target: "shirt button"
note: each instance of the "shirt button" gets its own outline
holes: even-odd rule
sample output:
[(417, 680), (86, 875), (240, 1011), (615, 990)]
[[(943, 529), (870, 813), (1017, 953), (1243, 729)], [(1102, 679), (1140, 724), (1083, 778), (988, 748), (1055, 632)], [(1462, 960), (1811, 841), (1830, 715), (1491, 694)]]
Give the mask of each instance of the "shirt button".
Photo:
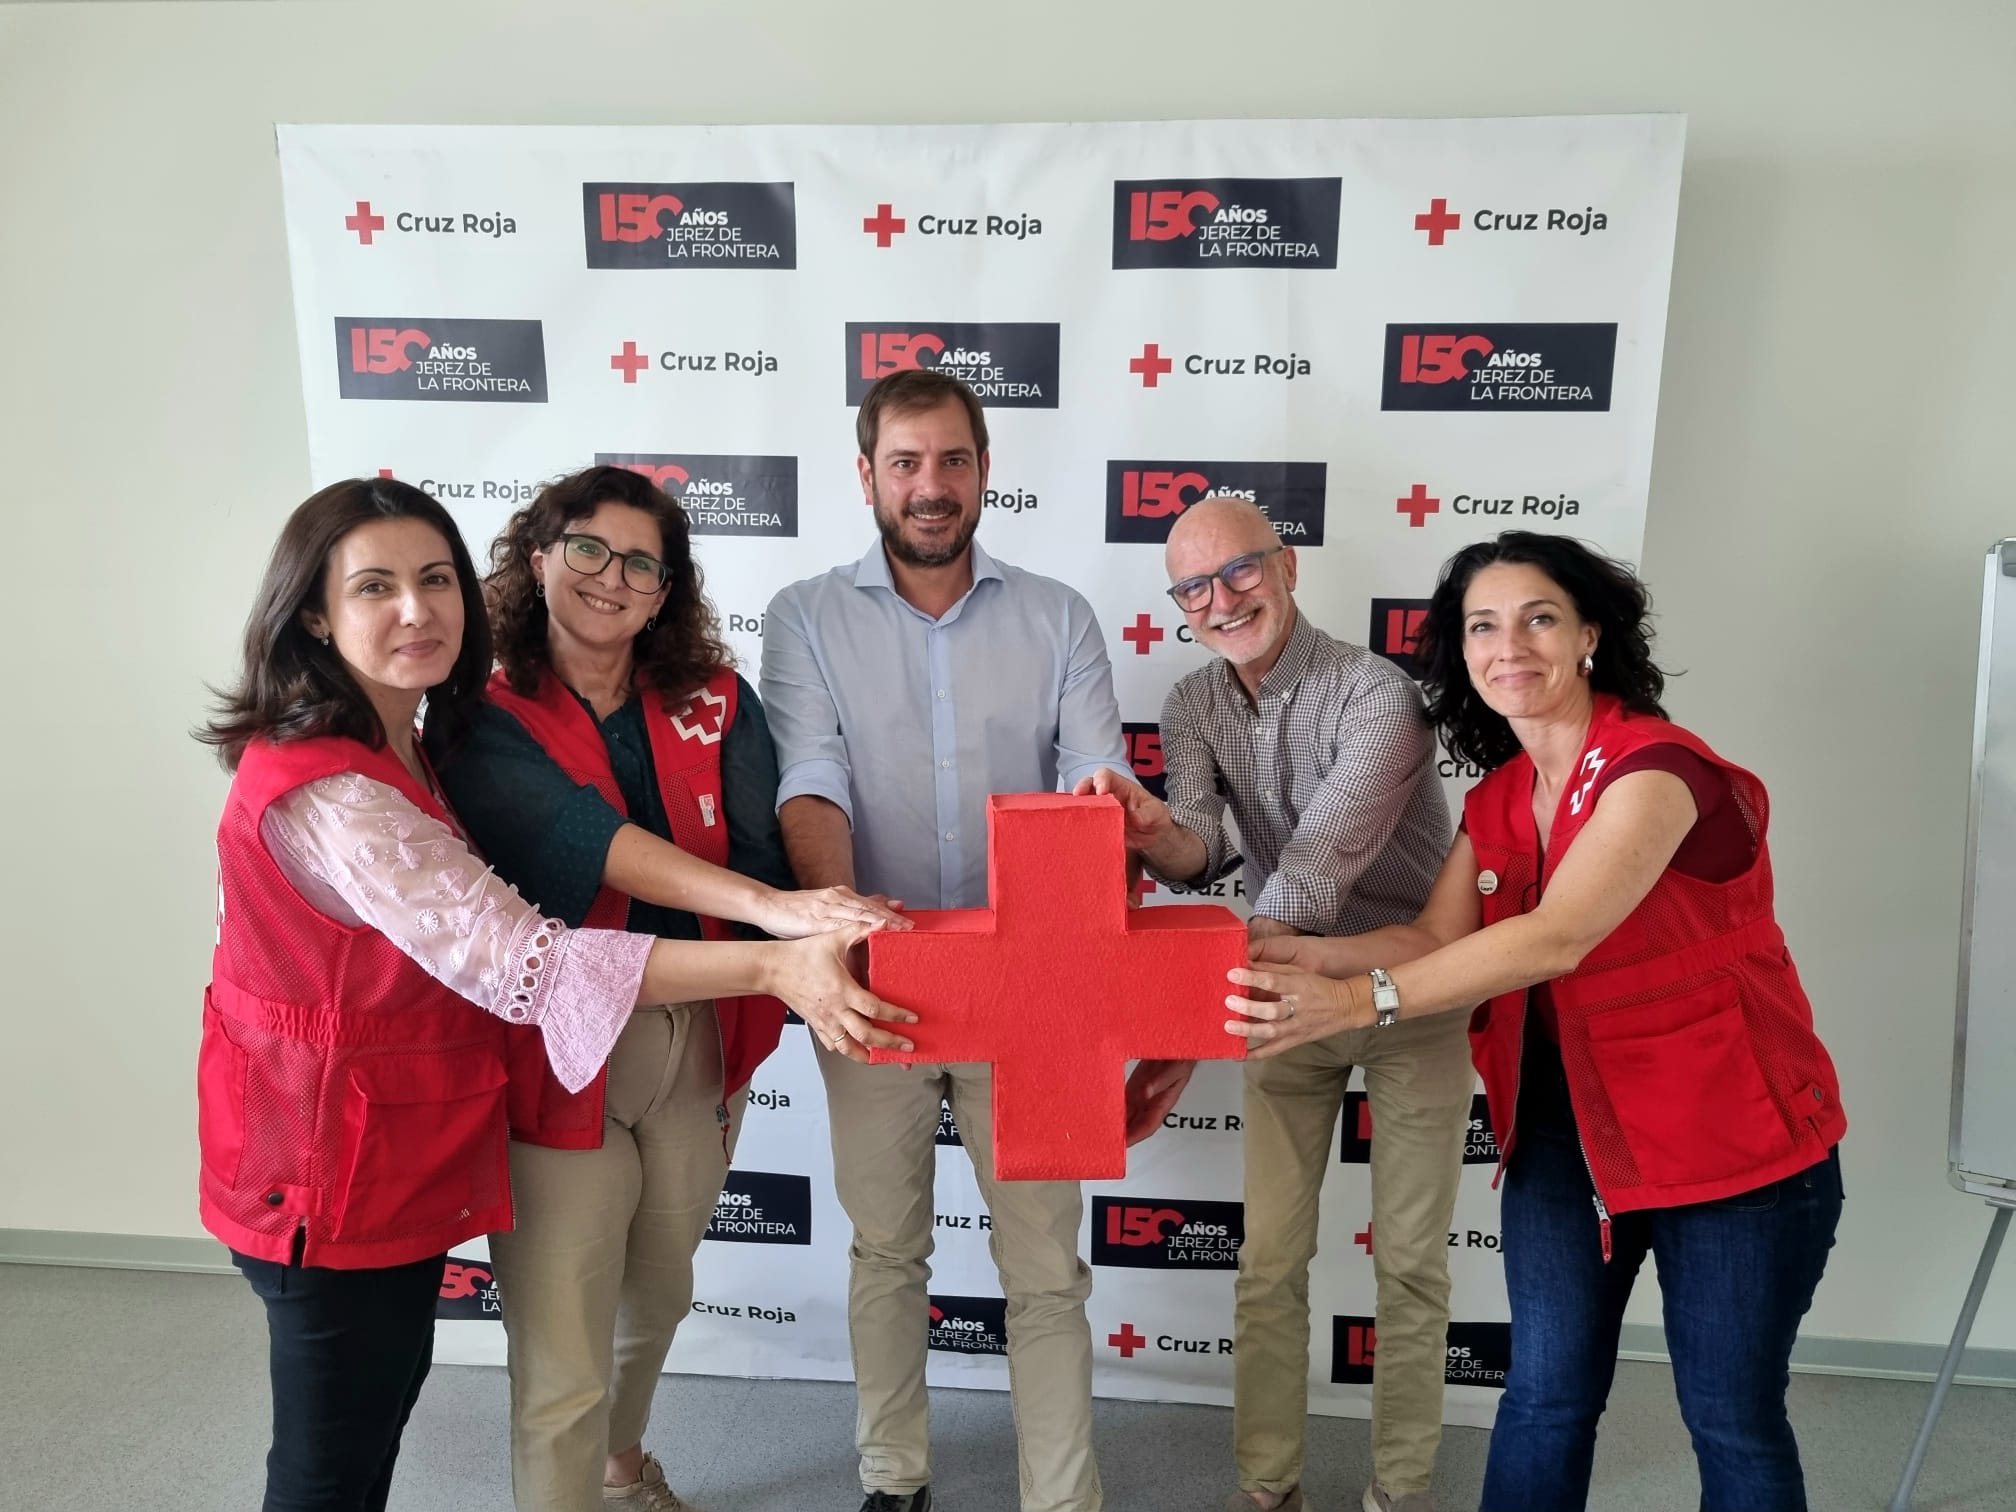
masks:
[(941, 768), (946, 769), (952, 768), (954, 764), (951, 759), (946, 759), (941, 761)]
[(948, 695), (947, 690), (941, 689), (936, 691), (936, 697), (940, 700), (944, 700)]
[(267, 1194), (265, 1200), (269, 1205), (278, 1207), (285, 1201), (282, 1193), (275, 1191)]
[(946, 831), (943, 837), (945, 841), (950, 842), (956, 840), (956, 832), (952, 831)]

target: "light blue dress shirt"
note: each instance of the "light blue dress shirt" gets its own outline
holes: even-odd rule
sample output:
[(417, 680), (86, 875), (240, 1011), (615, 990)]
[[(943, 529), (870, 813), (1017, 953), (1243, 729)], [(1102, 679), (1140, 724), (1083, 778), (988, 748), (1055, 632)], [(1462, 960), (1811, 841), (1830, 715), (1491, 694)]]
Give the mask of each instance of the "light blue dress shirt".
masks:
[(973, 588), (936, 621), (897, 595), (879, 539), (862, 559), (780, 590), (765, 614), (760, 689), (782, 768), (777, 804), (808, 793), (832, 801), (850, 818), (858, 890), (902, 899), (916, 908), (971, 908), (988, 906), (986, 804), (989, 794), (1064, 791), (1102, 766), (1129, 773), (1105, 640), (1085, 597), (1063, 583), (997, 561), (973, 544)]

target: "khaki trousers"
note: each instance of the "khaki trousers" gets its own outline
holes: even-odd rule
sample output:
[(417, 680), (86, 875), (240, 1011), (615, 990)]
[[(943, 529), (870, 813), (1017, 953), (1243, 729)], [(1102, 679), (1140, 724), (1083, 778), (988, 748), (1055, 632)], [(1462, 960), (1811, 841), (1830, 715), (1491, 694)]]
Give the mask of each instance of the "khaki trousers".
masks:
[(1474, 1077), (1466, 1034), (1467, 1015), (1455, 1012), (1340, 1034), (1244, 1066), (1245, 1236), (1235, 1288), (1235, 1452), (1242, 1489), (1284, 1492), (1301, 1483), (1308, 1402), (1309, 1268), (1317, 1247), (1319, 1194), (1335, 1149), (1335, 1130), (1352, 1069), (1362, 1066), (1373, 1125), (1370, 1169), (1377, 1308), (1372, 1442), (1375, 1477), (1394, 1497), (1428, 1489), (1441, 1436), (1449, 1298), (1447, 1237), (1458, 1185)]
[(934, 1244), (934, 1174), (941, 1099), (948, 1099), (992, 1222), (990, 1247), (1005, 1298), (1011, 1398), (1018, 1443), (1021, 1506), (1025, 1512), (1098, 1512), (1104, 1503), (1091, 1440), (1091, 1340), (1085, 1309), (1092, 1274), (1077, 1252), (1083, 1197), (1076, 1182), (996, 1182), (992, 1162), (992, 1072), (988, 1065), (862, 1066), (821, 1046), (817, 1054), (827, 1087), (838, 1197), (854, 1226), (849, 1283), (849, 1325), (857, 1387), (857, 1442), (863, 1491), (912, 1492), (930, 1481), (927, 1370), (930, 1257)]
[(719, 1026), (711, 1001), (637, 1009), (609, 1058), (603, 1145), (599, 1150), (561, 1150), (511, 1142), (510, 1159), (517, 1227), (489, 1241), (508, 1342), (514, 1501), (518, 1512), (601, 1512), (605, 1457), (641, 1442), (668, 1348), (693, 1299), (693, 1255), (715, 1211), (746, 1092), (738, 1095), (724, 1127), (721, 1097), (723, 1075)]

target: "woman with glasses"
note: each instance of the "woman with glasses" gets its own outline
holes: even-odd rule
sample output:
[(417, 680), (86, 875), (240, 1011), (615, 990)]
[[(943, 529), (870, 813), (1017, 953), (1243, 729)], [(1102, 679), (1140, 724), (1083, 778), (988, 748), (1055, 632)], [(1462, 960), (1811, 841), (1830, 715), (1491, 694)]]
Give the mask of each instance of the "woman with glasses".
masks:
[[(733, 939), (733, 924), (787, 938), (870, 926), (909, 927), (898, 913), (843, 888), (794, 893), (774, 813), (779, 772), (757, 696), (733, 671), (693, 556), (682, 508), (639, 472), (599, 465), (548, 484), (494, 542), (488, 588), (499, 669), (463, 733), (429, 722), (429, 744), (450, 797), (497, 870), (566, 924), (629, 929), (674, 940)], [(778, 1043), (785, 1011), (776, 1000), (683, 993), (636, 1012), (615, 1046), (606, 1073), (578, 1092), (557, 1084), (527, 1041), (510, 1044), (510, 1163), (518, 1226), (491, 1241), (508, 1343), (514, 1495), (520, 1512), (686, 1508), (642, 1443), (656, 1385), (676, 1329), (692, 1303), (692, 1260), (722, 1188), (753, 1070)], [(859, 1060), (878, 1039), (867, 1020), (834, 1004), (805, 1014), (823, 1040)]]
[(563, 1095), (592, 1082), (637, 1004), (741, 990), (779, 991), (807, 1014), (892, 1013), (852, 983), (845, 966), (848, 932), (797, 943), (705, 945), (559, 923), (499, 878), (470, 850), (416, 743), (415, 717), (424, 697), (436, 726), (449, 731), (479, 695), (492, 658), (473, 566), (453, 520), (431, 496), (393, 479), (337, 482), (300, 504), (282, 530), (246, 628), (241, 671), (198, 738), (216, 747), (233, 780), (218, 833), (220, 915), (197, 1068), (202, 1217), (266, 1305), (273, 1423), (264, 1512), (383, 1512), (404, 1427), (429, 1369), (435, 1307), (450, 1246), (512, 1223), (506, 1164), (506, 1034)]
[(1565, 537), (1511, 531), (1460, 552), (1445, 565), (1420, 640), (1429, 715), (1453, 755), (1488, 771), (1466, 798), (1464, 825), (1419, 919), (1346, 939), (1267, 939), (1233, 979), (1251, 994), (1227, 999), (1246, 1018), (1227, 1025), (1263, 1057), (1339, 1029), (1475, 1007), (1470, 1033), (1501, 1153), (1503, 1248), (1512, 1319), (1512, 1363), (1490, 1448), (1483, 1512), (1559, 1512), (1584, 1506), (1626, 1303), (1647, 1254), (1656, 1262), (1679, 1404), (1694, 1443), (1706, 1512), (1804, 1512), (1805, 1484), (1785, 1404), (1790, 1348), (1825, 1267), (1843, 1203), (1837, 1144), (1847, 1127), (1834, 1071), (1775, 919), (1764, 784), (1664, 716), (1643, 585), (1624, 567)]

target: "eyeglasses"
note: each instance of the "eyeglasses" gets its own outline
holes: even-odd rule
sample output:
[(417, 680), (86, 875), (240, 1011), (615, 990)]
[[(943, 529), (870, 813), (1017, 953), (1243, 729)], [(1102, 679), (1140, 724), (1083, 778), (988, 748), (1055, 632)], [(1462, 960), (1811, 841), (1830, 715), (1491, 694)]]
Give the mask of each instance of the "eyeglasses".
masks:
[[(563, 559), (569, 568), (584, 575), (594, 576), (600, 573), (615, 553), (609, 545), (596, 537), (583, 534), (566, 534), (560, 537)], [(622, 577), (626, 586), (639, 593), (657, 593), (669, 578), (670, 570), (665, 563), (646, 553), (629, 553), (622, 556)]]
[(1242, 555), (1227, 562), (1214, 573), (1190, 577), (1178, 581), (1165, 591), (1184, 611), (1193, 611), (1206, 606), (1212, 597), (1214, 581), (1222, 581), (1231, 592), (1247, 591), (1258, 585), (1263, 578), (1266, 558), (1285, 549), (1278, 545), (1257, 552)]

